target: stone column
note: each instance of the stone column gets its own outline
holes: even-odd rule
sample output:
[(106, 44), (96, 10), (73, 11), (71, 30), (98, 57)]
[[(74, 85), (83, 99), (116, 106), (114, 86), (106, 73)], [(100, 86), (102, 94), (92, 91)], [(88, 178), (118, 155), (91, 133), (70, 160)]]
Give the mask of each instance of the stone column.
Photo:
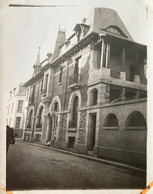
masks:
[(136, 53), (135, 64), (135, 69), (134, 82), (136, 83), (140, 83), (140, 79), (139, 70), (139, 52), (137, 49)]
[(108, 41), (106, 49), (106, 63), (105, 67), (108, 68), (109, 68), (110, 64), (110, 43)]
[(110, 91), (109, 84), (105, 84), (101, 83), (103, 84), (99, 85), (98, 90), (98, 99), (97, 104), (99, 105), (104, 104), (109, 102), (109, 93), (110, 93), (109, 89)]
[(125, 67), (125, 56), (126, 52), (125, 54), (125, 48), (123, 48), (122, 51), (122, 57), (121, 55), (122, 61), (122, 65), (121, 63), (122, 67), (121, 65), (120, 79), (125, 80), (126, 80), (126, 76)]
[(105, 50), (105, 44), (104, 39), (102, 39), (101, 52), (101, 68), (104, 66), (103, 61), (104, 63)]
[(34, 137), (35, 125), (35, 121), (36, 117), (33, 117), (32, 125), (31, 132), (31, 141), (34, 141)]
[[(48, 142), (48, 139), (49, 139), (49, 115), (48, 114), (44, 115), (43, 130), (42, 130), (42, 138), (44, 142)], [(45, 126), (44, 126), (44, 123), (45, 123)], [(46, 122), (46, 123), (45, 123)]]
[(138, 99), (140, 95), (140, 91), (138, 89), (136, 92), (135, 98)]
[(123, 101), (125, 100), (125, 86), (124, 88), (123, 86), (122, 91), (120, 96)]
[(137, 49), (136, 53), (135, 62), (135, 75), (138, 75), (139, 61), (139, 53)]

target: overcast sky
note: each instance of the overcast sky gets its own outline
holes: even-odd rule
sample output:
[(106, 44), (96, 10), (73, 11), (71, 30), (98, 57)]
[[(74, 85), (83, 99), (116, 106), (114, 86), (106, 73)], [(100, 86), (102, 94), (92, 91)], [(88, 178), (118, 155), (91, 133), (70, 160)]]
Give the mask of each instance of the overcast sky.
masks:
[[(75, 24), (82, 21), (83, 17), (87, 17), (93, 7), (106, 7), (111, 8), (116, 10), (130, 33), (135, 41), (143, 44), (147, 44), (146, 27), (147, 19), (146, 12), (146, 8), (141, 0), (87, 0), (81, 1), (77, 0), (71, 1), (51, 1), (43, 0), (44, 4), (53, 5), (73, 5), (70, 7), (56, 7), (40, 8), (14, 7), (4, 6), (0, 13), (1, 23), (1, 42), (0, 46), (2, 57), (1, 55), (1, 59), (3, 70), (3, 77), (2, 82), (5, 82), (5, 90), (10, 90), (14, 87), (20, 83), (24, 82), (31, 78), (33, 71), (33, 66), (36, 60), (37, 53), (38, 51), (38, 47), (41, 47), (40, 56), (42, 61), (46, 56), (47, 52), (53, 52), (53, 50), (59, 26), (63, 29), (67, 29), (66, 30), (67, 37), (71, 34)], [(27, 4), (29, 3), (42, 4), (42, 1), (21, 1), (19, 3)], [(19, 1), (11, 1), (11, 3), (18, 3)]]

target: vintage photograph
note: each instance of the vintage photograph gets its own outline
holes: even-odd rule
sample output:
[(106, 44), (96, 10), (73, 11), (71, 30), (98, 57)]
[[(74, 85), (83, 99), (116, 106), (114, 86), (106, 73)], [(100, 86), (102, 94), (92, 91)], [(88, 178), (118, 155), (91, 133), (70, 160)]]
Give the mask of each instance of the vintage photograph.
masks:
[(94, 1), (76, 1), (72, 2), (60, 1), (55, 3), (51, 1), (37, 2), (25, 1), (21, 3), (17, 2), (10, 2), (2, 14), (7, 20), (2, 32), (6, 32), (8, 38), (4, 45), (9, 54), (5, 54), (2, 58), (7, 71), (5, 94), (7, 94), (5, 126), (6, 126), (6, 191), (18, 191), (47, 190), (101, 190), (108, 189), (133, 190), (133, 189), (142, 191), (147, 185), (147, 57), (147, 31), (148, 7), (140, 1), (134, 0), (124, 1), (118, 0)]

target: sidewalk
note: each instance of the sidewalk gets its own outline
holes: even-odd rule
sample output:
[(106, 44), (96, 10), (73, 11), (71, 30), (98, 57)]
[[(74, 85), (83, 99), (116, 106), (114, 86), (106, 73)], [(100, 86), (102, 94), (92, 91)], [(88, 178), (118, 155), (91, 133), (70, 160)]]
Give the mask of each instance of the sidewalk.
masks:
[(16, 141), (23, 143), (32, 145), (33, 146), (41, 147), (45, 149), (49, 149), (55, 151), (61, 152), (62, 153), (69, 154), (82, 158), (97, 162), (113, 166), (121, 169), (125, 169), (136, 173), (141, 173), (146, 174), (146, 170), (139, 168), (126, 164), (121, 163), (108, 160), (99, 158), (93, 157), (87, 155), (79, 154), (65, 150), (55, 148), (48, 146), (43, 145), (41, 144), (33, 143), (25, 141), (24, 141), (21, 139), (16, 139)]

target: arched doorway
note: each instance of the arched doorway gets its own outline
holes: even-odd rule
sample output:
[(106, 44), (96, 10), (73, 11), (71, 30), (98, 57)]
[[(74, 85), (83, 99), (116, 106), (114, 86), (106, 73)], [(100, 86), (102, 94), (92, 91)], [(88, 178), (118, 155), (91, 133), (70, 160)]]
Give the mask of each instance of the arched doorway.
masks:
[(78, 106), (79, 100), (78, 96), (75, 96), (73, 99), (71, 106), (70, 112), (70, 116), (69, 127), (72, 128), (76, 128), (77, 127), (78, 115)]

